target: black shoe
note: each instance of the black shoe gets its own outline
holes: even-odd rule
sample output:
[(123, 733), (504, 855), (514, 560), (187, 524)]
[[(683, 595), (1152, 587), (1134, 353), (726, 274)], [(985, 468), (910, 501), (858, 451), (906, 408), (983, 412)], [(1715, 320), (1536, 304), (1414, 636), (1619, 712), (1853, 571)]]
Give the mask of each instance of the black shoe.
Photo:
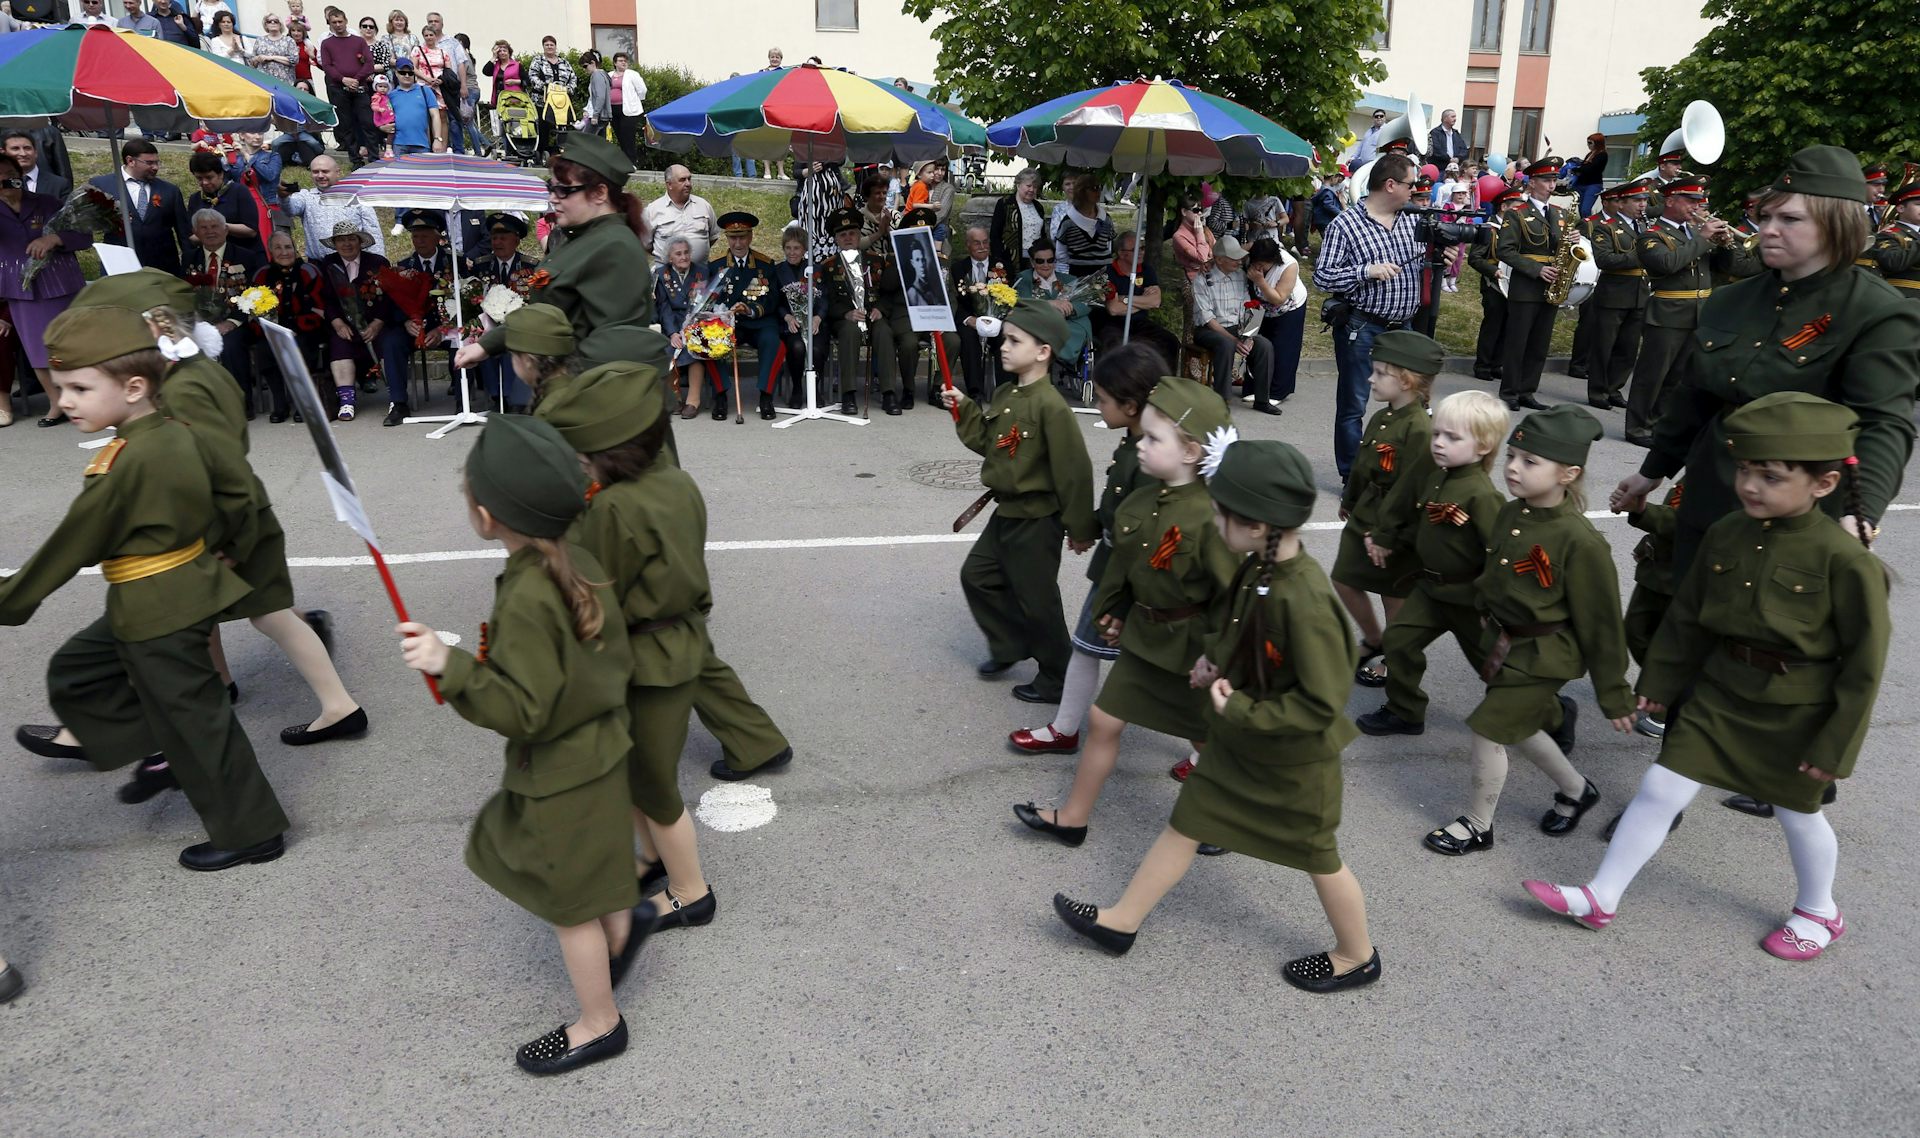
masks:
[(840, 414), (851, 417), (858, 417), (857, 399), (851, 395), (845, 395), (841, 401)]
[(10, 964), (0, 970), (0, 1004), (8, 1003), (18, 996), (26, 987), (24, 975)]
[(1505, 407), (1510, 413), (1519, 411), (1521, 409), (1519, 403), (1514, 400), (1504, 400)]
[(1345, 973), (1334, 974), (1329, 953), (1318, 953), (1288, 962), (1283, 968), (1283, 979), (1297, 988), (1317, 994), (1326, 994), (1370, 984), (1380, 979), (1381, 965), (1377, 947), (1366, 963)]
[(559, 1074), (617, 1056), (627, 1049), (629, 1036), (623, 1016), (613, 1029), (604, 1035), (574, 1048), (568, 1048), (565, 1024), (542, 1037), (523, 1046), (516, 1051), (516, 1064), (530, 1074), (543, 1076)]
[(1274, 416), (1279, 416), (1284, 413), (1280, 407), (1272, 403), (1264, 403), (1256, 402), (1249, 409), (1254, 412)]
[(1061, 693), (1055, 692), (1050, 694), (1042, 692), (1033, 682), (1015, 686), (1012, 690), (1012, 694), (1015, 698), (1024, 702), (1039, 704), (1056, 704), (1060, 703)]
[(711, 418), (715, 421), (725, 422), (728, 417), (727, 411), (723, 402), (717, 402), (712, 410)]
[(997, 677), (1014, 667), (1017, 661), (1002, 662), (994, 660), (987, 660), (978, 665), (976, 669), (978, 675), (982, 678), (992, 679)]
[(169, 789), (178, 789), (178, 783), (169, 766), (158, 765), (149, 760), (142, 760), (135, 768), (131, 780), (119, 788), (115, 796), (124, 804), (140, 804)]
[(637, 883), (642, 899), (650, 896), (656, 887), (666, 882), (669, 876), (662, 860), (650, 863), (648, 868), (637, 875)]
[(66, 423), (70, 421), (69, 417), (64, 414), (52, 415), (42, 418), (37, 421), (37, 426), (44, 428), (52, 427)]
[(311, 729), (305, 725), (290, 726), (280, 731), (280, 741), (287, 746), (304, 746), (363, 735), (368, 730), (368, 718), (363, 708), (356, 708), (353, 712), (332, 724), (321, 728)]
[(899, 405), (901, 411), (911, 410), (915, 404), (913, 389), (909, 384), (903, 391), (900, 398)]
[(806, 407), (805, 391), (796, 386), (786, 399), (786, 404), (790, 409), (801, 410)]
[(891, 392), (885, 392), (882, 397), (882, 408), (884, 413), (890, 416), (898, 416), (902, 413), (896, 396)]
[(739, 770), (732, 767), (724, 757), (715, 761), (710, 768), (710, 773), (714, 778), (724, 781), (740, 781), (755, 775), (779, 770), (789, 765), (793, 758), (793, 751), (790, 745), (758, 767), (745, 770)]
[(1490, 371), (1482, 369), (1474, 369), (1473, 373), (1473, 378), (1484, 382), (1492, 382), (1499, 378)]
[[(1624, 809), (1614, 815), (1603, 830), (1603, 841), (1611, 843), (1618, 825), (1624, 814)], [(1669, 835), (1676, 830), (1684, 819), (1684, 811), (1678, 812), (1669, 827)]]
[(383, 421), (383, 426), (390, 427), (401, 425), (411, 412), (409, 406), (404, 403), (390, 403), (388, 411)]
[(1053, 899), (1053, 906), (1062, 921), (1070, 929), (1105, 951), (1116, 956), (1126, 954), (1134, 944), (1137, 934), (1118, 931), (1097, 923), (1098, 910), (1096, 906), (1072, 900), (1057, 892)]
[(268, 417), (271, 424), (280, 424), (286, 422), (288, 414), (284, 412), (274, 412)]
[(1430, 832), (1424, 839), (1424, 844), (1433, 851), (1450, 856), (1460, 856), (1472, 852), (1479, 852), (1491, 849), (1493, 842), (1493, 831), (1482, 829), (1462, 815), (1455, 820), (1469, 831), (1469, 837), (1465, 839), (1456, 838), (1443, 827)]
[(1198, 856), (1213, 857), (1221, 856), (1229, 852), (1225, 847), (1208, 843), (1200, 843), (1197, 848), (1196, 852)]
[(639, 950), (645, 939), (636, 928), (630, 928), (628, 940), (622, 950), (609, 958), (609, 963), (611, 986), (617, 988), (630, 971), (633, 963), (637, 958)]
[(1029, 828), (1038, 832), (1050, 835), (1069, 847), (1079, 847), (1087, 838), (1088, 826), (1069, 827), (1041, 818), (1034, 803), (1015, 804), (1013, 810), (1019, 820)]
[(86, 758), (83, 747), (72, 745), (60, 744), (54, 741), (62, 729), (60, 725), (21, 725), (16, 729), (15, 738), (21, 747), (31, 753), (42, 757), (71, 759), (85, 762)]
[(226, 688), (230, 704), (237, 704), (241, 699), (241, 692), (237, 682), (227, 682)]
[(1570, 757), (1575, 747), (1578, 712), (1578, 705), (1570, 698), (1559, 694), (1557, 698), (1563, 712), (1563, 723), (1549, 735), (1565, 757)]
[(361, 380), (356, 384), (357, 390), (360, 394), (373, 394), (377, 392), (378, 388), (374, 382), (367, 380)]
[(1723, 800), (1722, 805), (1728, 808), (1754, 816), (1764, 818), (1774, 817), (1775, 810), (1773, 806), (1748, 795), (1737, 794)]
[(770, 394), (761, 394), (759, 401), (759, 415), (762, 420), (769, 421), (773, 420), (776, 415), (773, 398)]
[(1551, 808), (1541, 819), (1540, 828), (1542, 832), (1552, 836), (1563, 836), (1574, 831), (1584, 815), (1600, 798), (1600, 793), (1590, 780), (1586, 780), (1584, 789), (1578, 801), (1556, 791), (1553, 797), (1557, 804), (1573, 808), (1572, 815), (1564, 815)]
[(1387, 681), (1386, 674), (1370, 667), (1374, 660), (1383, 658), (1384, 652), (1381, 646), (1362, 640), (1359, 646), (1359, 660), (1355, 673), (1355, 682), (1361, 686), (1372, 688), (1383, 688)]
[(328, 655), (332, 656), (334, 649), (333, 628), (330, 613), (325, 610), (311, 609), (302, 614), (302, 619), (319, 639)]
[(1569, 377), (1577, 379), (1589, 379), (1588, 368), (1570, 365), (1566, 373)]
[(1530, 410), (1544, 411), (1548, 407), (1530, 394), (1519, 397), (1515, 402), (1518, 407)]
[(1617, 394), (1609, 395), (1609, 406), (1618, 409), (1626, 409), (1629, 405), (1628, 400)]
[(635, 910), (636, 930), (640, 929), (644, 921), (644, 931), (638, 935), (645, 937), (667, 929), (705, 926), (712, 922), (717, 912), (717, 896), (710, 886), (706, 894), (692, 903), (684, 904), (668, 893), (670, 907), (667, 911), (649, 915), (647, 902), (643, 900), (641, 907)]
[(1374, 736), (1405, 735), (1416, 736), (1424, 733), (1424, 723), (1415, 723), (1405, 720), (1384, 705), (1374, 711), (1358, 717), (1355, 721), (1356, 725), (1363, 733)]
[(1624, 435), (1624, 440), (1627, 444), (1644, 448), (1650, 448), (1652, 440), (1651, 432), (1643, 432), (1627, 431)]
[(1588, 402), (1591, 407), (1604, 411), (1610, 411), (1616, 409), (1614, 404), (1610, 400), (1600, 399), (1589, 399)]
[(188, 869), (203, 872), (214, 872), (245, 864), (267, 863), (277, 859), (285, 852), (284, 835), (276, 835), (270, 839), (241, 850), (225, 850), (217, 848), (210, 841), (196, 844), (182, 851), (179, 857), (180, 864)]
[(294, 412), (291, 416), (292, 420), (295, 424), (304, 424), (304, 417), (298, 412)]

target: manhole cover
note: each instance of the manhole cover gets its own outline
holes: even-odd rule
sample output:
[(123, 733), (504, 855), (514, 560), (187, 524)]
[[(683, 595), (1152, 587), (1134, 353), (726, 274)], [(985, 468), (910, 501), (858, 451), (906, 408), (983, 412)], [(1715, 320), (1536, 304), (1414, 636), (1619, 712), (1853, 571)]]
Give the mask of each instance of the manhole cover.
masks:
[(984, 488), (979, 478), (980, 463), (978, 459), (955, 459), (919, 463), (909, 467), (908, 476), (912, 481), (937, 488), (978, 491)]

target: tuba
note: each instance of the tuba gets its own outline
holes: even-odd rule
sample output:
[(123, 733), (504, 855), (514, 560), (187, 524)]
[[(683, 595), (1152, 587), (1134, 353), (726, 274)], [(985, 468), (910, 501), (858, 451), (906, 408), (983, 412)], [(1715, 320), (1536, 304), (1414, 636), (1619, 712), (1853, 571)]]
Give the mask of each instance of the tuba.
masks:
[(1723, 154), (1725, 140), (1725, 129), (1721, 116), (1712, 104), (1704, 100), (1693, 100), (1684, 109), (1681, 127), (1668, 135), (1663, 142), (1659, 153), (1666, 154), (1684, 150), (1691, 159), (1703, 165), (1712, 165)]
[[(1376, 142), (1377, 151), (1404, 138), (1415, 151), (1426, 144), (1428, 125), (1417, 92), (1410, 91), (1407, 101), (1407, 111), (1384, 125)], [(1355, 205), (1367, 195), (1366, 183), (1373, 164), (1371, 161), (1352, 173), (1344, 188), (1348, 206)]]

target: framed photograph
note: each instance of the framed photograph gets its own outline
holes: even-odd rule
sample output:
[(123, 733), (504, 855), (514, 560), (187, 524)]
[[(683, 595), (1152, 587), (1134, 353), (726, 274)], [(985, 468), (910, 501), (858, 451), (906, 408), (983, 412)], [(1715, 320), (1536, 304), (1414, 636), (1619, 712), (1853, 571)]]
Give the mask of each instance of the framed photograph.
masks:
[(923, 227), (894, 230), (891, 235), (894, 259), (908, 307), (911, 329), (917, 332), (934, 331), (956, 331), (956, 326), (944, 276), (931, 229)]

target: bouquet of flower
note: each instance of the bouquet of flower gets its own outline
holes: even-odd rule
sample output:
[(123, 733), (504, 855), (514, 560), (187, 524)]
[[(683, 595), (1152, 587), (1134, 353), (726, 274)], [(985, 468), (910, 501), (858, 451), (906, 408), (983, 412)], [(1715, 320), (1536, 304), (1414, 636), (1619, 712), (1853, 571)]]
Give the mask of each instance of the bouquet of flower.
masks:
[(717, 360), (727, 356), (734, 348), (734, 330), (731, 312), (717, 312), (689, 322), (682, 330), (683, 343), (687, 351), (698, 358), (709, 360)]
[(1101, 273), (1084, 277), (1076, 277), (1057, 275), (1056, 279), (1064, 288), (1058, 299), (1063, 299), (1074, 305), (1092, 304), (1096, 297), (1100, 297), (1109, 284), (1106, 273)]
[[(203, 269), (186, 275), (185, 280), (193, 288), (195, 298), (194, 315), (201, 320), (210, 323), (219, 323), (232, 318), (236, 293), (224, 272), (219, 278)], [(227, 266), (234, 269), (240, 266)]]
[(279, 298), (273, 290), (267, 287), (256, 285), (243, 290), (235, 301), (236, 307), (248, 316), (257, 318), (265, 316), (275, 311), (280, 306)]
[(808, 282), (802, 279), (782, 286), (782, 291), (790, 313), (796, 321), (804, 321), (808, 315), (810, 302)]
[[(68, 231), (117, 234), (123, 231), (123, 220), (118, 201), (110, 194), (92, 185), (87, 185), (71, 193), (64, 204), (40, 229), (40, 234)], [(21, 290), (30, 292), (34, 280), (51, 261), (50, 257), (31, 260), (22, 273)]]
[(415, 270), (388, 267), (379, 271), (377, 276), (380, 293), (393, 300), (407, 318), (419, 322), (422, 326), (415, 338), (416, 347), (427, 347), (440, 338), (437, 325), (428, 327), (428, 314), (434, 302), (439, 283), (433, 275)]

